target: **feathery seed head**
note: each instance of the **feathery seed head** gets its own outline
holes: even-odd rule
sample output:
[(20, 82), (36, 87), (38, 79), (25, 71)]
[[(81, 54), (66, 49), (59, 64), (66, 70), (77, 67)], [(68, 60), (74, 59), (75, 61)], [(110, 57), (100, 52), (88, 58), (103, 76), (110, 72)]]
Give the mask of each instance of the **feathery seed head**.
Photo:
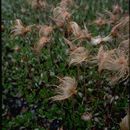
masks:
[(53, 9), (53, 16), (54, 18), (53, 19), (58, 27), (60, 27), (64, 26), (64, 24), (70, 20), (71, 16), (72, 15), (68, 12), (66, 8), (62, 8), (59, 6), (57, 6), (57, 7)]
[(45, 36), (45, 37), (50, 36), (51, 32), (52, 34), (53, 28), (52, 26), (43, 25), (45, 26), (41, 26), (39, 31), (39, 35), (40, 37)]
[(70, 55), (69, 59), (70, 57), (69, 65), (75, 65), (83, 63), (85, 60), (86, 62), (89, 57), (89, 54), (87, 49), (83, 47), (77, 47), (77, 48), (71, 51), (70, 50)]
[(59, 86), (56, 87), (55, 91), (56, 95), (50, 98), (54, 101), (59, 101), (64, 100), (69, 98), (73, 95), (77, 93), (77, 89), (76, 91), (77, 87), (77, 83), (75, 79), (76, 78), (72, 78), (70, 77), (66, 76), (60, 79), (59, 77), (60, 82)]
[(41, 53), (40, 52), (45, 45), (50, 41), (50, 38), (43, 36), (43, 38), (42, 36), (34, 47), (34, 51), (37, 53)]
[(14, 27), (12, 29), (11, 33), (15, 36), (19, 35), (24, 36), (26, 33), (31, 31), (31, 26), (29, 26), (25, 27), (20, 19), (16, 19)]

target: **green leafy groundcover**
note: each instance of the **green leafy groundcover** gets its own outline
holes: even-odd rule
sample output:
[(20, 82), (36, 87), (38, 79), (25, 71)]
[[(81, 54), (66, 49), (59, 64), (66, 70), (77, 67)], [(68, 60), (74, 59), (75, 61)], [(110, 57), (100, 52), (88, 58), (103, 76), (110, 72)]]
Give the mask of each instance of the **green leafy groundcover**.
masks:
[[(120, 83), (114, 86), (110, 86), (106, 80), (107, 74), (100, 75), (97, 70), (97, 66), (92, 67), (84, 65), (79, 68), (80, 72), (78, 83), (78, 93), (73, 97), (61, 102), (54, 102), (50, 101), (50, 97), (54, 96), (54, 92), (53, 85), (58, 85), (58, 80), (55, 76), (66, 76), (77, 77), (77, 67), (74, 66), (68, 67), (68, 56), (66, 52), (68, 48), (64, 42), (62, 30), (57, 29), (52, 33), (53, 41), (49, 51), (49, 46), (44, 47), (38, 57), (32, 50), (32, 48), (39, 38), (38, 33), (34, 30), (23, 37), (17, 36), (13, 37), (10, 32), (15, 20), (17, 19), (21, 19), (25, 25), (40, 24), (47, 24), (53, 23), (49, 16), (52, 16), (52, 11), (48, 9), (49, 10), (34, 9), (28, 4), (27, 0), (2, 0), (2, 24), (3, 28), (2, 37), (2, 78), (3, 82), (2, 111), (2, 130), (47, 130), (62, 126), (64, 130), (101, 130), (107, 128), (113, 130), (119, 130), (119, 123), (126, 113), (128, 105), (128, 93), (127, 91), (128, 81)], [(93, 0), (75, 0), (76, 6), (72, 7), (71, 9), (73, 20), (77, 22), (82, 28), (83, 22), (91, 21), (96, 19), (96, 12), (103, 12), (104, 9), (111, 10), (116, 1), (112, 0), (101, 0), (97, 1)], [(87, 28), (96, 36), (102, 34), (108, 34), (111, 29), (107, 26), (100, 29), (95, 25), (93, 24)], [(98, 47), (89, 45), (86, 40), (83, 45), (93, 53), (98, 51)], [(80, 118), (84, 112), (91, 113), (92, 115), (92, 119), (85, 121)], [(126, 13), (128, 10), (128, 3), (123, 0), (118, 0), (118, 2)], [(60, 0), (48, 0), (49, 5), (56, 7)], [(111, 104), (109, 99), (102, 98), (106, 95), (111, 95), (114, 99)], [(19, 46), (20, 50), (16, 52), (13, 48)], [(84, 9), (88, 8), (87, 11)]]

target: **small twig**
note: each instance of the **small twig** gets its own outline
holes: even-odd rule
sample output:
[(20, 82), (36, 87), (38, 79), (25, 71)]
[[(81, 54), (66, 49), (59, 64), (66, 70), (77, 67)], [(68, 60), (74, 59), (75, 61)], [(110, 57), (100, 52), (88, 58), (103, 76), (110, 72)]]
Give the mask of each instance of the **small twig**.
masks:
[(84, 79), (83, 81), (84, 83), (83, 82), (84, 93), (86, 101), (87, 101), (87, 93), (85, 83), (85, 82), (85, 66), (83, 71), (84, 71), (83, 73)]
[(81, 80), (80, 79), (80, 67), (81, 66), (77, 65), (77, 81)]

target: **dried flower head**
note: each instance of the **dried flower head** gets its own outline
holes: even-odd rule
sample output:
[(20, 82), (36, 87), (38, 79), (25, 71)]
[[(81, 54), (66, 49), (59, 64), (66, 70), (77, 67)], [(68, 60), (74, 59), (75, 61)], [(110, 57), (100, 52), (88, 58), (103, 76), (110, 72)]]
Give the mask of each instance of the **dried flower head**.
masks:
[(59, 78), (60, 82), (60, 85), (56, 87), (55, 91), (56, 95), (50, 98), (54, 101), (59, 101), (64, 100), (69, 98), (73, 95), (77, 93), (77, 89), (76, 91), (77, 87), (77, 83), (75, 79), (76, 78), (72, 78), (67, 76), (66, 76), (62, 78)]
[(118, 81), (122, 79), (123, 80), (127, 79), (129, 75), (129, 68), (128, 59), (128, 55), (127, 55), (123, 52), (120, 50), (115, 50), (114, 56), (113, 54), (110, 59), (106, 64), (105, 68), (103, 68), (111, 71), (115, 74), (111, 77), (111, 79), (110, 83), (113, 84), (114, 84)]
[(122, 17), (119, 22), (119, 23), (115, 25), (112, 29), (110, 34), (114, 37), (115, 37), (122, 40), (130, 38), (129, 37), (129, 16), (124, 16), (126, 17)]
[(129, 53), (130, 49), (129, 51), (130, 43), (129, 39), (122, 41), (119, 45), (118, 49), (119, 49), (125, 53)]
[(111, 56), (114, 52), (114, 50), (109, 51), (105, 51), (103, 47), (104, 46), (100, 46), (97, 56), (98, 66), (98, 71), (101, 72), (104, 68), (106, 64), (106, 63), (110, 58)]
[(128, 59), (128, 55), (127, 55), (123, 52), (122, 51), (117, 49), (106, 51), (106, 52), (104, 51), (102, 45), (99, 50), (97, 58), (98, 58), (98, 68), (99, 66), (98, 71), (101, 72), (103, 70), (107, 70), (113, 73), (112, 77), (110, 79), (110, 83), (113, 84), (114, 84), (121, 79), (123, 79), (123, 80), (127, 78), (128, 78), (129, 74)]
[(44, 26), (40, 26), (39, 35), (40, 37), (45, 36), (46, 37), (50, 36), (53, 31), (53, 27), (52, 26), (42, 25)]
[(68, 28), (68, 33), (72, 32), (71, 33), (76, 37), (76, 41), (78, 39), (85, 39), (90, 40), (91, 39), (91, 35), (88, 31), (87, 27), (85, 25), (85, 29), (81, 29), (80, 27), (76, 22), (72, 21), (70, 23), (69, 21)]
[(91, 41), (92, 36), (91, 33), (89, 33), (87, 29), (82, 29), (78, 38), (78, 39), (82, 39), (80, 40), (85, 39), (87, 39), (85, 40)]
[(105, 68), (104, 69), (116, 71), (119, 71), (124, 70), (123, 73), (126, 69), (126, 73), (128, 70), (127, 71), (128, 67), (128, 59), (127, 55), (125, 55), (122, 51), (118, 50), (115, 50), (113, 54), (110, 56), (109, 61), (108, 60), (105, 66), (104, 65)]
[(70, 55), (69, 60), (70, 58), (69, 65), (77, 65), (83, 63), (84, 61), (87, 62), (89, 58), (89, 54), (87, 49), (83, 47), (77, 47), (77, 48), (71, 51), (70, 50)]
[(50, 41), (50, 38), (43, 36), (43, 38), (42, 36), (34, 47), (34, 51), (37, 53), (41, 53), (40, 52), (45, 45)]
[(71, 17), (71, 14), (68, 12), (66, 8), (62, 8), (59, 6), (55, 8), (54, 7), (53, 14), (53, 19), (58, 27), (61, 27), (65, 25), (65, 23), (69, 21)]
[(74, 1), (72, 0), (61, 0), (60, 5), (59, 3), (60, 7), (64, 8), (68, 8), (68, 7), (73, 5), (74, 3)]
[(76, 37), (79, 37), (80, 35), (81, 29), (77, 23), (73, 21), (71, 21), (70, 23), (69, 21), (68, 27), (68, 31), (74, 33), (72, 34)]
[(24, 36), (26, 33), (31, 31), (31, 26), (24, 26), (20, 19), (16, 19), (14, 27), (12, 29), (11, 33), (15, 36), (19, 35)]
[(100, 27), (104, 26), (107, 22), (106, 21), (106, 20), (100, 17), (94, 21), (95, 24)]
[(87, 121), (92, 119), (92, 115), (93, 114), (87, 112), (83, 113), (83, 115), (81, 117), (82, 120)]
[(111, 12), (107, 10), (105, 10), (105, 14), (110, 18), (107, 18), (107, 23), (112, 24), (116, 24), (117, 22), (120, 18), (118, 14), (114, 14)]
[(31, 4), (32, 8), (37, 9), (43, 9), (47, 7), (47, 3), (46, 0), (29, 0), (27, 1)]
[(117, 4), (113, 6), (113, 12), (112, 10), (113, 14), (119, 14), (123, 12), (123, 8), (122, 10), (121, 6), (118, 5), (120, 4)]

